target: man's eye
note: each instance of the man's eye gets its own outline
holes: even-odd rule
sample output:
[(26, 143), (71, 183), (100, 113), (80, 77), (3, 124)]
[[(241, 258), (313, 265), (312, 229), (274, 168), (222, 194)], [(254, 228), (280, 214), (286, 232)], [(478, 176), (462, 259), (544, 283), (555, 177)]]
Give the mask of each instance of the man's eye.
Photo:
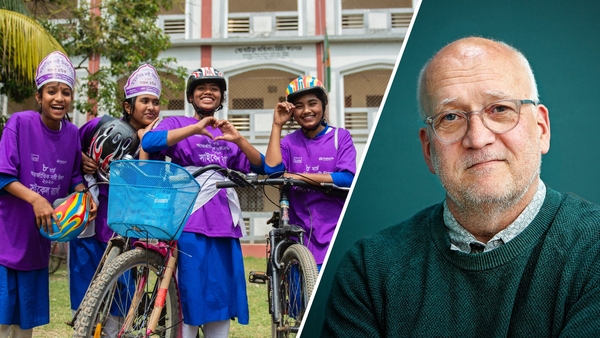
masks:
[(454, 121), (458, 119), (459, 119), (460, 116), (458, 114), (454, 113), (449, 113), (442, 116), (442, 118), (443, 121)]
[(491, 107), (488, 109), (488, 113), (494, 114), (496, 113), (500, 113), (509, 112), (513, 110), (515, 110), (514, 109), (508, 106), (502, 105), (495, 105)]

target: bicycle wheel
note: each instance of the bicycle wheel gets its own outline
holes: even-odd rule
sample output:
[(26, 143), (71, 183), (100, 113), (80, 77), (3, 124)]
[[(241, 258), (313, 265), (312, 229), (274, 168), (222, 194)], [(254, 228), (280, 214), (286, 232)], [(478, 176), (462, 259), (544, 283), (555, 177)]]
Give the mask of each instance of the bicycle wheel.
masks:
[[(157, 291), (161, 282), (164, 257), (152, 251), (135, 249), (128, 251), (118, 257), (102, 272), (91, 286), (82, 304), (81, 311), (75, 323), (75, 333), (73, 337), (121, 337), (145, 337), (147, 326), (156, 298), (161, 296)], [(152, 337), (176, 338), (180, 332), (182, 322), (177, 289), (175, 279), (171, 278), (165, 299), (165, 305), (160, 316), (156, 332)], [(126, 320), (130, 308), (132, 308), (130, 320)]]
[(51, 244), (50, 257), (48, 269), (49, 270), (49, 274), (53, 274), (54, 273), (59, 269), (63, 259), (63, 254), (65, 253), (61, 253), (61, 246), (59, 242), (52, 242)]
[(272, 336), (277, 338), (294, 336), (297, 332), (304, 315), (305, 310), (308, 304), (309, 298), (313, 291), (318, 276), (318, 272), (314, 258), (308, 249), (300, 244), (294, 244), (286, 249), (282, 257), (282, 262), (284, 266), (279, 279), (274, 287), (279, 292), (280, 298), (281, 317), (279, 322), (273, 323), (272, 328)]

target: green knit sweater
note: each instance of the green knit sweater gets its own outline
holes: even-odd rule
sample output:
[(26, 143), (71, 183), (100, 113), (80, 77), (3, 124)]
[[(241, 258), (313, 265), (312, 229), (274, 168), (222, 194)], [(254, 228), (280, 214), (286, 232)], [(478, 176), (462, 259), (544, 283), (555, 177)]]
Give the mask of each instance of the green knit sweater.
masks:
[(443, 221), (441, 204), (427, 208), (406, 221), (357, 242), (340, 263), (330, 294), (322, 336), (327, 337), (542, 337), (600, 337), (600, 207), (576, 197), (548, 189), (544, 203), (534, 221), (518, 236), (499, 248), (480, 254), (468, 254), (450, 250), (450, 242)]

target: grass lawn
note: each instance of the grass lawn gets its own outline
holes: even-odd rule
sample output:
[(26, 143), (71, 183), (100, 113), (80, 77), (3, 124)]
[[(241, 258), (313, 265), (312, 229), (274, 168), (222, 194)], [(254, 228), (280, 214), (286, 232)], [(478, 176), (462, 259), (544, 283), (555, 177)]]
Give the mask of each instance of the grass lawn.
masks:
[[(33, 335), (35, 337), (54, 338), (59, 337), (70, 337), (73, 332), (72, 328), (64, 323), (71, 319), (67, 273), (65, 265), (62, 265), (58, 271), (50, 276), (50, 323), (44, 326), (35, 328)], [(241, 325), (234, 321), (231, 322), (230, 332), (229, 337), (247, 338), (262, 337), (268, 337), (271, 335), (270, 316), (268, 312), (267, 295), (267, 288), (265, 284), (253, 284), (247, 283), (247, 288), (250, 316), (250, 325)], [(264, 271), (266, 267), (265, 259), (248, 257), (244, 261), (247, 277), (250, 270), (255, 270)]]

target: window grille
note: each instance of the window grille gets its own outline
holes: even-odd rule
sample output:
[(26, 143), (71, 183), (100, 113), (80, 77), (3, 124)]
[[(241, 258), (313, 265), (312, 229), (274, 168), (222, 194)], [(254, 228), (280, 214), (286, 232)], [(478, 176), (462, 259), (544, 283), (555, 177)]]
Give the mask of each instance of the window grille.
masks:
[(394, 28), (406, 28), (409, 26), (413, 13), (411, 12), (398, 12), (394, 13), (391, 13), (391, 27)]
[(364, 14), (345, 14), (343, 15), (342, 16), (342, 28), (345, 29), (357, 29), (364, 28)]
[(353, 9), (375, 9), (398, 8), (412, 8), (412, 0), (379, 0), (375, 1), (371, 0), (341, 0), (342, 10)]
[(163, 31), (164, 29), (165, 34), (171, 35), (174, 34), (185, 34), (185, 20), (183, 17), (182, 19), (178, 19), (164, 20)]
[(252, 187), (237, 187), (235, 189), (238, 195), (239, 200), (240, 204), (241, 210), (247, 212), (260, 212), (264, 211), (264, 205), (263, 190)]
[(345, 112), (345, 128), (349, 130), (360, 130), (369, 128), (368, 121), (368, 112)]
[(231, 33), (249, 33), (250, 31), (250, 19), (249, 17), (245, 17), (243, 18), (229, 18), (228, 21), (228, 32)]
[(227, 120), (232, 123), (238, 131), (250, 131), (251, 129), (250, 116), (249, 114), (238, 114), (234, 115), (230, 115)]
[(378, 107), (380, 106), (383, 99), (383, 95), (367, 95), (366, 98), (366, 106), (369, 107)]
[(285, 0), (284, 1), (278, 0), (228, 0), (228, 9), (230, 13), (256, 13), (273, 12), (294, 11), (298, 11), (298, 5), (297, 1)]
[(264, 107), (264, 99), (262, 98), (234, 98), (233, 100), (232, 98), (232, 103), (231, 108), (234, 109), (263, 109)]
[(185, 108), (185, 104), (183, 99), (170, 99), (167, 105), (167, 110), (184, 110)]
[(298, 17), (296, 16), (277, 16), (276, 19), (276, 30), (279, 31), (283, 31), (298, 30)]
[(346, 95), (344, 99), (345, 103), (345, 107), (352, 107), (352, 95)]

